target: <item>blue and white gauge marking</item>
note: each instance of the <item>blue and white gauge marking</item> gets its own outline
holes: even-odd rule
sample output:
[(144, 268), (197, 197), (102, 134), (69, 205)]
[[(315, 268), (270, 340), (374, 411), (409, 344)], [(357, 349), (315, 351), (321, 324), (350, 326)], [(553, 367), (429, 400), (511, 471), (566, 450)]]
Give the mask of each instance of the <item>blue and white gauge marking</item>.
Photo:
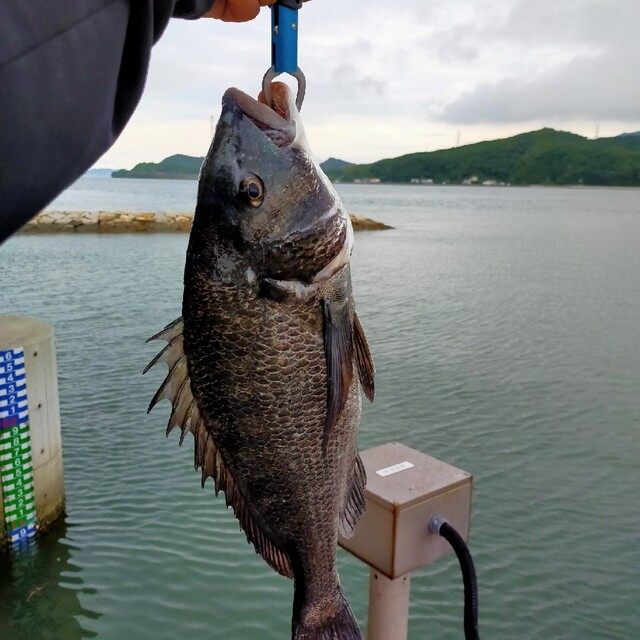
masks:
[(10, 543), (19, 543), (34, 536), (37, 530), (34, 479), (29, 421), (24, 352), (23, 347), (7, 350), (0, 350), (0, 480), (2, 487), (5, 527), (7, 537)]

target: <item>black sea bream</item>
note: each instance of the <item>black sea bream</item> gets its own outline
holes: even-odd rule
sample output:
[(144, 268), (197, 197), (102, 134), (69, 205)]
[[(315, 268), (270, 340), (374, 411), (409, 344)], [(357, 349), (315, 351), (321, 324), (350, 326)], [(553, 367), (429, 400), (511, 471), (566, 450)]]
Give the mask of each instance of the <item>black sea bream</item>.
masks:
[(365, 472), (357, 451), (356, 438), (361, 412), (361, 391), (373, 400), (374, 369), (365, 335), (354, 308), (349, 263), (354, 239), (349, 217), (332, 186), (312, 158), (292, 94), (284, 84), (273, 83), (274, 110), (234, 88), (226, 91), (216, 134), (201, 171), (197, 206), (186, 259), (182, 316), (154, 337), (169, 343), (153, 362), (162, 361), (169, 365), (169, 374), (150, 405), (166, 397), (174, 404), (168, 427), (192, 432), (195, 439), (195, 465), (202, 470), (202, 482), (213, 476), (217, 491), (223, 491), (249, 541), (272, 568), (295, 581), (292, 632), (293, 639), (353, 640), (363, 637), (341, 589), (336, 567), (337, 531), (349, 537), (364, 509)]

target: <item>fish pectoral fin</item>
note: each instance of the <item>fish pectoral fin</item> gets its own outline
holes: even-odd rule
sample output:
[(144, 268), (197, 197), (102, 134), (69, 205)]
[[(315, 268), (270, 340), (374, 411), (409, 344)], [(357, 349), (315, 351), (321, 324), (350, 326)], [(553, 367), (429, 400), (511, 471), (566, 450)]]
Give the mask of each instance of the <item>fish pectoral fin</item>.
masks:
[(169, 367), (169, 372), (150, 403), (149, 411), (162, 399), (169, 399), (173, 405), (167, 426), (167, 436), (176, 425), (182, 430), (179, 442), (181, 446), (188, 431), (194, 435), (194, 464), (196, 469), (201, 469), (202, 473), (201, 482), (203, 486), (208, 476), (214, 479), (216, 496), (222, 490), (225, 495), (227, 507), (231, 506), (248, 540), (271, 567), (285, 577), (293, 577), (290, 560), (286, 552), (276, 546), (254, 517), (236, 482), (224, 463), (221, 455), (211, 433), (208, 429), (197, 401), (192, 392), (186, 355), (184, 349), (182, 318), (179, 318), (149, 340), (162, 339), (169, 342), (146, 368), (145, 372), (158, 362), (166, 362)]
[(349, 539), (353, 536), (357, 522), (364, 512), (366, 505), (365, 495), (366, 479), (366, 472), (359, 454), (356, 454), (355, 465), (352, 475), (343, 510), (339, 523), (339, 531), (342, 536)]
[(354, 349), (352, 313), (348, 299), (344, 299), (337, 302), (325, 297), (321, 301), (323, 320), (323, 328), (324, 344), (327, 372), (327, 410), (323, 435), (323, 448), (325, 452), (332, 432), (339, 418), (341, 412), (347, 400), (353, 377), (353, 353)]
[(364, 331), (358, 316), (354, 311), (354, 342), (355, 358), (360, 382), (364, 393), (370, 402), (374, 400), (375, 390), (374, 380), (375, 376), (375, 367)]

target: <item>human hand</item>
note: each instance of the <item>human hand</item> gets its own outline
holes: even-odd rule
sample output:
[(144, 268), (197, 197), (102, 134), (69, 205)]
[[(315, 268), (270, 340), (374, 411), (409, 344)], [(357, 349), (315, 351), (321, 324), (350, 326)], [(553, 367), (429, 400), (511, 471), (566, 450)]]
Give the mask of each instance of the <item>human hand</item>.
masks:
[(214, 4), (211, 10), (202, 17), (209, 17), (228, 22), (245, 22), (254, 19), (258, 14), (261, 7), (274, 4), (277, 0), (215, 0)]

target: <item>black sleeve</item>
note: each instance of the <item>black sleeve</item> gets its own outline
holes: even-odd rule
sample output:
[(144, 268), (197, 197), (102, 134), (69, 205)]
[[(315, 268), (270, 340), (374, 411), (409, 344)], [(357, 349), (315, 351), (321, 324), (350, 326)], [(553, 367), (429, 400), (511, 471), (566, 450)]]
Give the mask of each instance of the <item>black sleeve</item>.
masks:
[(42, 209), (93, 164), (114, 142), (133, 113), (144, 88), (151, 49), (164, 30), (171, 17), (198, 18), (211, 8), (214, 0), (1, 0), (0, 5), (0, 243)]

